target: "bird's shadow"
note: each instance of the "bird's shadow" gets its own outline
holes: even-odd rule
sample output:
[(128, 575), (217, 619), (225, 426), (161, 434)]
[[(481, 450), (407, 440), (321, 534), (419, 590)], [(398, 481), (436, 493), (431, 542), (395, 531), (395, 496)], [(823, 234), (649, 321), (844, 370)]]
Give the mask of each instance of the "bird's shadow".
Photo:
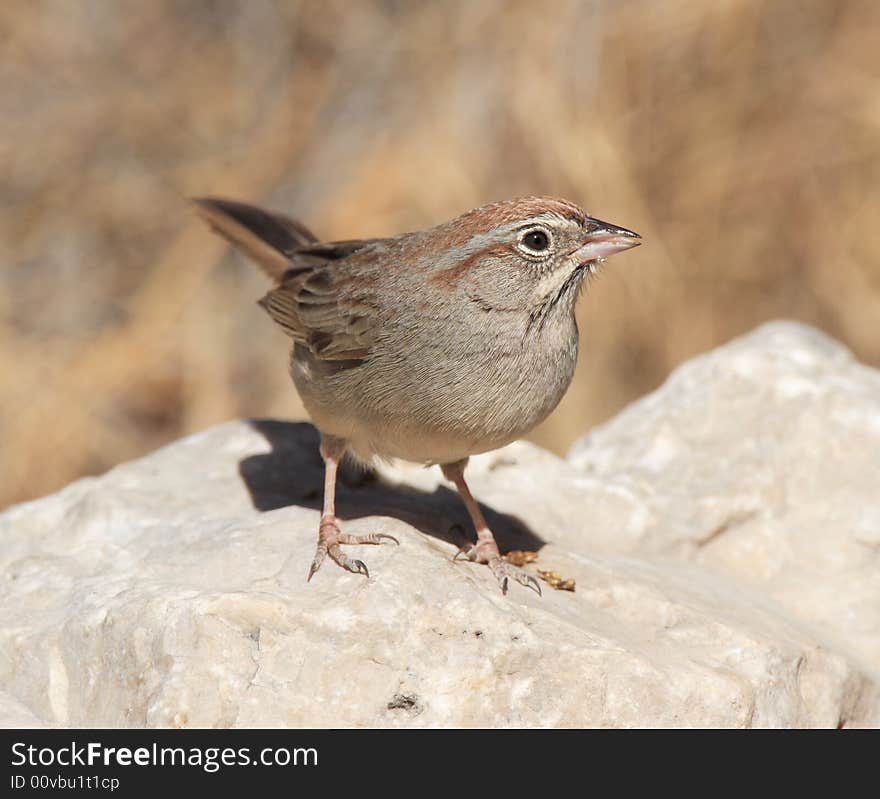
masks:
[[(319, 450), (319, 434), (311, 424), (259, 419), (249, 421), (250, 425), (265, 437), (272, 447), (270, 452), (246, 457), (239, 462), (239, 472), (257, 510), (268, 511), (293, 505), (319, 510), (322, 506), (324, 469)], [(336, 512), (341, 520), (377, 515), (397, 518), (427, 534), (461, 547), (476, 539), (474, 530), (463, 504), (454, 490), (441, 485), (431, 492), (387, 482), (380, 475), (343, 462), (337, 487)], [(481, 509), (497, 540), (502, 553), (512, 550), (538, 551), (545, 543), (519, 517), (497, 512), (481, 503)]]

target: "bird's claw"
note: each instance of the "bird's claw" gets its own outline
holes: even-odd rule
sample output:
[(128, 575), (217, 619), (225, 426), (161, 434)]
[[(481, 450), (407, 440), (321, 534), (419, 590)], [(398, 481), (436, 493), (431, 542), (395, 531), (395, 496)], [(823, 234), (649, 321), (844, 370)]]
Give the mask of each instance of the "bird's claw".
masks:
[(539, 596), (542, 596), (542, 590), (540, 584), (534, 577), (523, 572), (520, 572), (520, 576), (515, 577), (520, 584), (528, 588), (535, 590)]
[(324, 535), (324, 525), (322, 523), (319, 534), (319, 539), (315, 555), (310, 567), (307, 582), (309, 582), (313, 576), (319, 569), (323, 562), (328, 552), (328, 545)]
[(472, 546), (469, 548), (462, 548), (458, 549), (452, 559), (453, 563), (461, 559), (463, 560), (476, 561), (475, 551), (477, 546)]
[(507, 594), (510, 577), (522, 585), (535, 591), (542, 597), (542, 590), (538, 581), (532, 576), (502, 559), (496, 547), (487, 553), (485, 549), (481, 549), (479, 543), (467, 548), (460, 548), (453, 557), (453, 562), (464, 559), (474, 562), (487, 564), (498, 581), (503, 595)]
[(341, 567), (353, 573), (362, 574), (369, 579), (370, 575), (368, 568), (362, 560), (349, 558), (339, 547), (343, 544), (380, 544), (385, 540), (389, 540), (399, 546), (399, 541), (392, 535), (380, 533), (375, 534), (353, 535), (343, 533), (339, 530), (335, 518), (323, 518), (319, 530), (319, 538), (315, 557), (311, 565), (307, 579), (307, 583), (319, 569), (327, 555)]
[(534, 590), (542, 597), (542, 591), (540, 585), (534, 577), (504, 561), (500, 556), (489, 558), (488, 565), (498, 581), (503, 594), (506, 595), (508, 588), (510, 578), (527, 588)]
[(363, 561), (357, 559), (351, 562), (354, 567), (355, 568), (351, 570), (362, 574), (369, 579), (369, 571), (366, 565)]

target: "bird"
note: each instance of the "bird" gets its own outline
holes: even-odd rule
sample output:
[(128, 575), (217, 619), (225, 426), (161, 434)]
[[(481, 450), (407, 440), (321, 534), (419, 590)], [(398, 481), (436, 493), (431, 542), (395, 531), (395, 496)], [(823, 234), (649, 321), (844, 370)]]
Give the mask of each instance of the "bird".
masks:
[(541, 593), (535, 578), (506, 561), (464, 477), (469, 456), (500, 448), (526, 434), (554, 410), (570, 385), (577, 361), (579, 336), (574, 307), (585, 282), (609, 256), (642, 244), (638, 233), (592, 217), (573, 202), (549, 197), (532, 196), (492, 202), (430, 228), (384, 238), (320, 241), (304, 224), (283, 214), (218, 196), (192, 198), (195, 210), (213, 230), (256, 263), (274, 284), (259, 303), (291, 340), (289, 374), (320, 436), (320, 452), (325, 467), (323, 504), (316, 549), (306, 580), (311, 580), (327, 556), (348, 571), (370, 577), (366, 564), (344, 552), (344, 545), (398, 543), (390, 534), (350, 535), (340, 529), (335, 508), (337, 468), (344, 455), (364, 463), (398, 459), (439, 468), (456, 487), (475, 528), (477, 541), (463, 553), (468, 560), (487, 565), (506, 595), (510, 579)]

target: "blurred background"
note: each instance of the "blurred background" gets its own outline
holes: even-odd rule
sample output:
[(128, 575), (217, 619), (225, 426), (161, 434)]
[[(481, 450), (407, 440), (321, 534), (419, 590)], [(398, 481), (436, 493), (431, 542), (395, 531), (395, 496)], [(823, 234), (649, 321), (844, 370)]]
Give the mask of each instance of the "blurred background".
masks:
[(304, 417), (286, 370), (288, 341), (255, 303), (267, 288), (264, 277), (194, 219), (184, 199), (189, 195), (220, 194), (285, 210), (328, 239), (389, 235), (434, 224), (488, 201), (526, 194), (560, 195), (643, 235), (645, 246), (611, 261), (580, 301), (581, 361), (569, 395), (532, 440), (561, 453), (579, 435), (659, 384), (678, 363), (775, 317), (802, 319), (841, 339), (866, 363), (880, 365), (880, 2), (828, 0), (656, 0), (411, 2), (231, 0), (125, 2), (5, 0), (0, 15), (0, 506), (38, 496), (226, 419), (251, 416)]

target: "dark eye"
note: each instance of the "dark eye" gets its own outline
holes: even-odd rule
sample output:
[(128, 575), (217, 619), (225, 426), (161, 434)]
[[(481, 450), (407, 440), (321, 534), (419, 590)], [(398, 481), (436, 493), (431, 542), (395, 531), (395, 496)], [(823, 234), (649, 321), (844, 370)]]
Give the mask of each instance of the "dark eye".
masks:
[(537, 256), (545, 256), (551, 248), (551, 238), (549, 233), (543, 229), (539, 228), (533, 228), (522, 233), (519, 240), (519, 247), (526, 255)]
[(524, 245), (530, 249), (539, 252), (546, 250), (549, 246), (549, 238), (546, 233), (540, 230), (534, 230), (536, 231), (531, 231), (524, 236), (523, 241)]

